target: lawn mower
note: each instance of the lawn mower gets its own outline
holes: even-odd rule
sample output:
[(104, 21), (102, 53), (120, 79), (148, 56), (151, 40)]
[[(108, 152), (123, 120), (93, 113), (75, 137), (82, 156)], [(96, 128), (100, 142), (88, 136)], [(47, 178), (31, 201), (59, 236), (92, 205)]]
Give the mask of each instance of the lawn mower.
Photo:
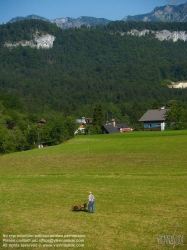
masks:
[(87, 211), (86, 207), (87, 209), (87, 203), (89, 202), (84, 202), (83, 204), (77, 205), (72, 207), (72, 211)]

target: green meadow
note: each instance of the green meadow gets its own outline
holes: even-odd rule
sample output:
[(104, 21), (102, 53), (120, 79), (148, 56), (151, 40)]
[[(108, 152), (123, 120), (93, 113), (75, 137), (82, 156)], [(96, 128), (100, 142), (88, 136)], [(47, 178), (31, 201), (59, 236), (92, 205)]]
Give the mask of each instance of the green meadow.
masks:
[[(0, 211), (1, 249), (70, 249), (103, 250), (140, 250), (187, 249), (187, 131), (165, 131), (163, 132), (137, 132), (108, 135), (78, 136), (60, 145), (0, 156), (0, 188), (1, 196)], [(95, 195), (95, 214), (82, 211), (76, 212), (71, 211), (72, 206), (78, 205), (87, 200), (89, 190)], [(25, 246), (20, 244), (20, 240), (29, 240)], [(58, 244), (48, 242), (54, 240), (59, 240)]]

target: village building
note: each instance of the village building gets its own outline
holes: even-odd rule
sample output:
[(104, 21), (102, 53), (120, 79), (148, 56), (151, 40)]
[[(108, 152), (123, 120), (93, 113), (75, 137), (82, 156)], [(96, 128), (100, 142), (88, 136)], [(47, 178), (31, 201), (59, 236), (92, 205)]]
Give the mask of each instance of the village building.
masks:
[(139, 119), (139, 122), (143, 122), (144, 124), (143, 128), (146, 132), (146, 130), (151, 131), (163, 131), (165, 130), (165, 126), (167, 121), (167, 114), (166, 114), (168, 110), (163, 107), (159, 109), (155, 109), (149, 110)]
[(111, 123), (107, 123), (104, 125), (102, 125), (102, 130), (103, 134), (109, 134), (123, 132), (131, 132), (133, 129), (129, 127), (126, 123), (116, 123), (115, 118), (114, 120), (113, 118)]
[(93, 119), (92, 118), (88, 118), (82, 117), (81, 119), (77, 119), (76, 121), (78, 125), (78, 127), (76, 131), (74, 133), (75, 135), (81, 133), (81, 134), (85, 134), (86, 133), (86, 129), (87, 125), (89, 125), (93, 123)]

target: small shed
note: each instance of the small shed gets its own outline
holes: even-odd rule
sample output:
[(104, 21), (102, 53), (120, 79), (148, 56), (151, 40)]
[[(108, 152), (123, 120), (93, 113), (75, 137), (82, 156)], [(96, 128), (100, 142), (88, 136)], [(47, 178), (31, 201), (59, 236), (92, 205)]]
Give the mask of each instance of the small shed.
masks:
[(169, 109), (162, 108), (161, 109), (157, 109), (149, 110), (139, 119), (139, 122), (143, 122), (144, 124), (144, 130), (148, 130), (163, 131), (165, 130), (166, 120), (167, 122), (167, 117), (166, 113), (168, 110)]

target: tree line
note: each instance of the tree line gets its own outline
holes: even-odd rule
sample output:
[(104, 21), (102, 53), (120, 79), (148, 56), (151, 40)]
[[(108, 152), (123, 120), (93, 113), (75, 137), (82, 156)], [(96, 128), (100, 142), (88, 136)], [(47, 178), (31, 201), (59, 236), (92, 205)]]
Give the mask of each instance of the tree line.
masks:
[[(69, 131), (65, 133), (65, 118), (70, 117), (79, 118), (83, 116), (93, 118), (95, 106), (100, 102), (103, 110), (103, 123), (108, 115), (110, 119), (116, 118), (120, 122), (127, 122), (129, 126), (141, 129), (138, 121), (146, 110), (155, 107), (167, 106), (172, 102), (178, 102), (183, 104), (183, 109), (186, 109), (187, 89), (169, 89), (167, 85), (172, 82), (183, 81), (187, 80), (187, 44), (183, 41), (160, 41), (150, 34), (143, 37), (120, 35), (120, 31), (125, 32), (132, 29), (169, 30), (187, 30), (187, 24), (183, 23), (117, 22), (111, 22), (106, 26), (73, 28), (65, 30), (61, 29), (55, 25), (39, 20), (25, 20), (19, 22), (0, 25), (0, 90), (2, 103), (1, 108), (2, 124), (9, 133), (13, 132), (7, 123), (7, 119), (16, 122), (15, 129), (18, 125), (18, 121), (22, 120), (19, 132), (27, 136), (26, 142), (19, 144), (31, 146), (38, 143), (38, 121), (43, 117), (48, 121), (40, 130), (40, 137), (43, 142), (59, 143), (73, 134)], [(6, 42), (16, 42), (33, 39), (35, 32), (39, 34), (49, 33), (55, 36), (53, 48), (46, 50), (19, 46), (11, 49), (4, 46)], [(55, 132), (55, 128), (61, 121), (63, 132), (59, 129)], [(42, 139), (43, 134), (48, 139)], [(19, 108), (21, 114), (17, 113)], [(10, 112), (6, 110), (14, 110)]]
[(45, 123), (41, 123), (41, 116), (34, 113), (29, 113), (25, 112), (23, 102), (16, 97), (12, 95), (8, 94), (2, 94), (1, 92), (0, 97), (0, 154), (8, 153), (12, 152), (19, 151), (36, 148), (41, 145), (48, 146), (56, 145), (61, 143), (73, 137), (76, 126), (76, 121), (74, 117), (70, 116), (64, 117), (60, 114), (56, 115), (49, 114), (45, 116)]

